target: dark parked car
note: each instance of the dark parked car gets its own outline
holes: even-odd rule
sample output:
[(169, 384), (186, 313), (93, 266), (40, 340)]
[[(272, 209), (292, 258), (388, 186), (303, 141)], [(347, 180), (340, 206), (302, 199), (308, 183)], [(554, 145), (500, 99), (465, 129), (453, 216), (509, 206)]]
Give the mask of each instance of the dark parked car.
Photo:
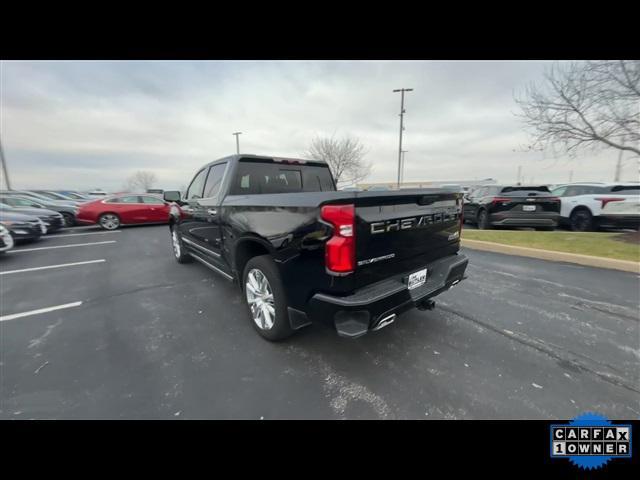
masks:
[(1, 202), (0, 203), (0, 210), (13, 212), (36, 217), (43, 221), (47, 229), (47, 233), (55, 232), (64, 226), (64, 218), (60, 213), (43, 208), (14, 207)]
[(478, 188), (466, 197), (464, 205), (464, 221), (477, 225), (479, 229), (488, 229), (494, 227), (533, 227), (540, 230), (553, 230), (558, 224), (560, 212), (560, 199), (552, 195), (547, 186), (507, 186), (491, 185)]
[(51, 200), (57, 201), (68, 202), (74, 204), (81, 203), (77, 200), (71, 199), (64, 195), (53, 191), (43, 190), (30, 190), (27, 192), (36, 194), (47, 198)]
[(89, 197), (83, 195), (78, 192), (67, 190), (52, 190), (49, 192), (63, 196), (66, 200), (70, 201), (83, 203), (84, 202), (93, 200)]
[(175, 203), (171, 208), (170, 230), (175, 257), (179, 263), (194, 259), (228, 279), (239, 282), (253, 326), (267, 340), (280, 340), (314, 320), (329, 322), (342, 337), (357, 337), (391, 324), (398, 314), (412, 308), (431, 309), (435, 304), (432, 298), (463, 280), (468, 260), (459, 253), (461, 224), (462, 194), (435, 189), (371, 192), (338, 192), (327, 164), (322, 162), (248, 155), (234, 155), (206, 165), (195, 175), (184, 197), (175, 191), (164, 192), (164, 199)]
[(0, 210), (0, 224), (4, 225), (9, 231), (14, 241), (28, 240), (33, 241), (37, 240), (45, 233), (46, 229), (43, 222), (36, 217), (31, 216), (18, 213), (14, 211)]
[(0, 192), (0, 202), (13, 207), (42, 208), (55, 211), (61, 214), (64, 220), (64, 226), (73, 226), (76, 222), (76, 217), (78, 210), (77, 206), (70, 204), (66, 205), (61, 202), (54, 201), (44, 198), (40, 199), (33, 196), (23, 195), (14, 191), (6, 192)]
[(5, 226), (0, 223), (0, 255), (12, 249), (14, 245), (14, 241), (9, 231)]
[(59, 198), (48, 195), (43, 195), (43, 194), (28, 190), (6, 190), (0, 192), (0, 194), (5, 195), (11, 195), (31, 198), (37, 201), (42, 203), (59, 205), (70, 206), (75, 206), (78, 202), (74, 200), (63, 200)]

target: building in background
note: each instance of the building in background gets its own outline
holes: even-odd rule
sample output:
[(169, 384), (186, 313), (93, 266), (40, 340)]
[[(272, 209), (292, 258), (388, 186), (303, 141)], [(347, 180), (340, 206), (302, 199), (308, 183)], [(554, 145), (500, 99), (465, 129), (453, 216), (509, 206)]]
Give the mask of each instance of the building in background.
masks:
[[(490, 178), (485, 179), (471, 180), (441, 181), (430, 181), (404, 182), (400, 184), (400, 189), (421, 188), (430, 188), (455, 185), (459, 186), (466, 190), (472, 187), (482, 185), (490, 185), (497, 184), (497, 180)], [(393, 181), (392, 182), (372, 183), (358, 183), (357, 188), (361, 190), (367, 190), (373, 188), (377, 189), (382, 188), (391, 190), (395, 190), (397, 186), (397, 182)]]

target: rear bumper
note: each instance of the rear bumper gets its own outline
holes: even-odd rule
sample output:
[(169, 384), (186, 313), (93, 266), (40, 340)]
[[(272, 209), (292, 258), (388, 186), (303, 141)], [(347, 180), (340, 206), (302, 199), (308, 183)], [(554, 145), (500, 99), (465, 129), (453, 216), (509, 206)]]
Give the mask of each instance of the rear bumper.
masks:
[(602, 227), (617, 228), (631, 228), (636, 229), (640, 227), (640, 215), (601, 215), (597, 217), (598, 226)]
[(494, 226), (511, 226), (534, 227), (557, 227), (560, 217), (559, 213), (548, 212), (540, 213), (516, 212), (501, 212), (499, 213), (491, 214), (489, 217), (490, 224)]
[[(355, 338), (393, 321), (396, 315), (417, 306), (429, 308), (428, 301), (465, 278), (464, 274), (469, 260), (463, 255), (457, 254), (442, 258), (429, 264), (418, 267), (411, 271), (365, 287), (348, 296), (333, 296), (321, 293), (315, 294), (308, 303), (309, 316), (313, 319), (333, 323), (340, 336)], [(407, 275), (426, 267), (428, 269), (427, 280), (422, 286), (409, 290), (405, 282)]]

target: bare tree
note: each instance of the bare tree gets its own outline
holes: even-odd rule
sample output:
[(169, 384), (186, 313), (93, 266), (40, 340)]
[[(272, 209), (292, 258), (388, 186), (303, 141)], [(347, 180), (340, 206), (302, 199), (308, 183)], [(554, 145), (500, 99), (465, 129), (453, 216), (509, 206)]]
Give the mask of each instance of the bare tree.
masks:
[(328, 165), (336, 182), (351, 183), (357, 182), (367, 177), (371, 172), (372, 165), (364, 160), (367, 151), (363, 144), (356, 138), (349, 136), (339, 139), (332, 137), (317, 137), (312, 140), (308, 149), (304, 155), (308, 157), (325, 161)]
[(640, 61), (636, 60), (572, 62), (565, 65), (555, 64), (545, 72), (543, 84), (532, 84), (527, 87), (523, 96), (515, 99), (522, 111), (521, 115), (533, 140), (532, 149), (550, 149), (555, 153), (567, 153), (572, 156), (581, 149), (593, 149), (612, 148), (633, 153), (640, 156)]
[(145, 192), (149, 189), (152, 188), (157, 181), (157, 177), (153, 172), (147, 171), (137, 171), (128, 178), (125, 184), (125, 189), (129, 191), (137, 191), (139, 190)]

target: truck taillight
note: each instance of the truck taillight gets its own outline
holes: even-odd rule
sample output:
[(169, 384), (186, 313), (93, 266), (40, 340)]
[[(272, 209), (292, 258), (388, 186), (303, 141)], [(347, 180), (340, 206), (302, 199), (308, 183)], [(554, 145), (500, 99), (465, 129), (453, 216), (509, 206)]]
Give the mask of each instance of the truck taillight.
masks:
[(607, 204), (611, 202), (624, 201), (625, 199), (626, 198), (616, 197), (599, 197), (594, 199), (602, 202), (602, 208), (604, 208)]
[(505, 197), (495, 197), (492, 199), (492, 203), (495, 204), (504, 202), (505, 203), (509, 202), (513, 199)]
[(338, 274), (344, 274), (351, 273), (355, 268), (355, 207), (352, 203), (347, 205), (326, 205), (321, 208), (321, 219), (330, 224), (334, 227), (333, 236), (325, 243), (325, 264), (328, 271)]

